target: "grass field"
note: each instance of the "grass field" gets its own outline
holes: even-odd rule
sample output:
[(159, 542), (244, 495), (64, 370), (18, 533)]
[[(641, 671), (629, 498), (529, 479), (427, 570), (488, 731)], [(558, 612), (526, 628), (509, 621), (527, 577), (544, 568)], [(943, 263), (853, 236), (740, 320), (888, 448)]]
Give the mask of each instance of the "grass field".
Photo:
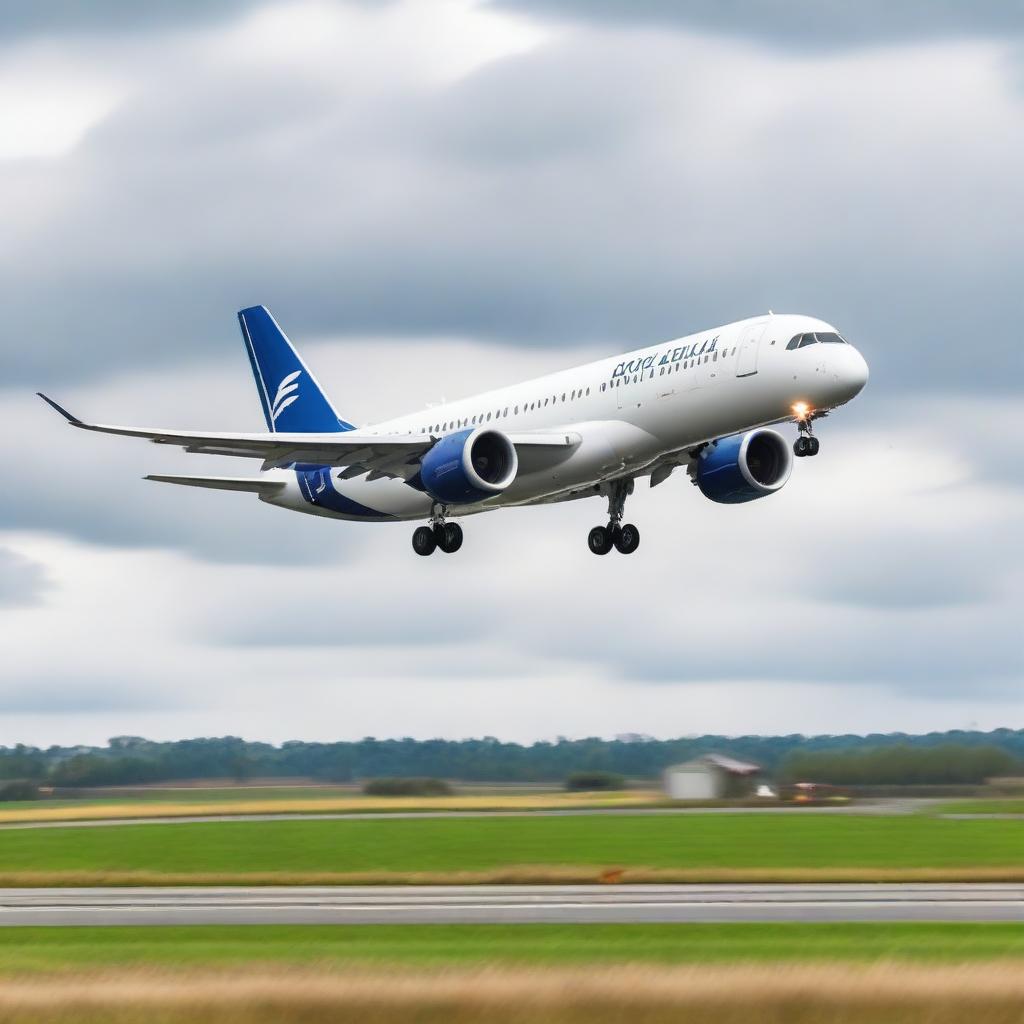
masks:
[(115, 884), (119, 882), (303, 882), (382, 881), (593, 880), (608, 868), (627, 868), (626, 879), (750, 880), (948, 878), (1024, 879), (1024, 821), (952, 820), (917, 816), (885, 817), (710, 815), (679, 816), (395, 819), (196, 823), (12, 830), (0, 832), (0, 884)]
[(1024, 972), (1017, 961), (1001, 963), (944, 965), (886, 963), (872, 964), (609, 965), (602, 968), (501, 967), (429, 969), (267, 969), (236, 971), (140, 969), (53, 977), (44, 982), (36, 976), (0, 980), (0, 1020), (7, 1024), (244, 1024), (339, 1022), (366, 1024), (466, 1024), (483, 1021), (493, 1024), (786, 1024), (956, 1024), (1019, 1024), (1024, 1017)]
[(437, 967), (490, 964), (551, 966), (628, 963), (681, 964), (815, 961), (953, 963), (1019, 959), (1024, 972), (1024, 929), (1015, 924), (809, 924), (761, 924), (515, 925), (255, 926), (135, 927), (36, 927), (0, 929), (0, 977), (111, 967), (235, 967), (251, 965), (342, 967), (354, 965)]
[(353, 793), (352, 788), (334, 790), (311, 787), (292, 789), (280, 788), (155, 791), (128, 796), (34, 802), (0, 802), (0, 822), (64, 821), (127, 818), (199, 816), (203, 815), (300, 814), (359, 812), (517, 810), (634, 807), (654, 806), (665, 803), (663, 797), (654, 790), (633, 790), (586, 793), (555, 792), (475, 793), (435, 797), (371, 797)]
[(962, 800), (945, 803), (929, 808), (929, 813), (938, 814), (1019, 814), (1024, 815), (1024, 798), (991, 798), (987, 799), (974, 799)]

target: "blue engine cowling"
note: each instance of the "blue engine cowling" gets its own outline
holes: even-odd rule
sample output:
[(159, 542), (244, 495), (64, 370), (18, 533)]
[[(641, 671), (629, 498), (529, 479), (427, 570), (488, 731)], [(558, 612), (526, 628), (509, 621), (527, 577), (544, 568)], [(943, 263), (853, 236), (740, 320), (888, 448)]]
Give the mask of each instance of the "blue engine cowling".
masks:
[(762, 428), (714, 441), (700, 452), (694, 475), (694, 481), (705, 496), (714, 502), (733, 504), (751, 501), (771, 494), (778, 490), (788, 481), (793, 465), (793, 456), (790, 446), (777, 431)]
[(519, 468), (516, 450), (510, 439), (500, 431), (478, 427), (450, 434), (438, 441), (421, 460), (420, 480), (425, 491), (440, 504), (466, 504), (478, 502), (502, 492), (512, 483)]

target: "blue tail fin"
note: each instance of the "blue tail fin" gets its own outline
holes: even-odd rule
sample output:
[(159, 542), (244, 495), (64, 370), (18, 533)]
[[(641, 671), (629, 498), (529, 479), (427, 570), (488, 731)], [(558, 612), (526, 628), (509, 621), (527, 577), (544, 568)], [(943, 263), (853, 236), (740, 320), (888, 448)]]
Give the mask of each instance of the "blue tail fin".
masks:
[(326, 395), (265, 306), (255, 306), (239, 311), (238, 317), (255, 379), (268, 429), (272, 432), (297, 433), (332, 433), (354, 429), (352, 424), (340, 419)]

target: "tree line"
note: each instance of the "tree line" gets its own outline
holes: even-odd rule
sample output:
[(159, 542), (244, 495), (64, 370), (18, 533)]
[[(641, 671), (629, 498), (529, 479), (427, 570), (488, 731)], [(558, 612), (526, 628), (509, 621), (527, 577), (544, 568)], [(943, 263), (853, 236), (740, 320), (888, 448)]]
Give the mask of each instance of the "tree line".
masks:
[(662, 740), (640, 735), (512, 743), (489, 737), (459, 740), (367, 739), (326, 743), (291, 741), (276, 745), (226, 737), (157, 742), (138, 737), (115, 737), (105, 747), (0, 747), (0, 779), (23, 779), (60, 787), (125, 785), (176, 780), (306, 777), (329, 782), (355, 782), (384, 777), (433, 777), (475, 782), (560, 782), (574, 772), (607, 772), (635, 779), (655, 779), (667, 766), (715, 751), (761, 765), (768, 776), (846, 784), (884, 782), (975, 782), (991, 775), (1024, 774), (1024, 730), (1001, 729), (990, 732), (952, 731), (922, 735), (900, 734), (730, 737), (713, 735)]

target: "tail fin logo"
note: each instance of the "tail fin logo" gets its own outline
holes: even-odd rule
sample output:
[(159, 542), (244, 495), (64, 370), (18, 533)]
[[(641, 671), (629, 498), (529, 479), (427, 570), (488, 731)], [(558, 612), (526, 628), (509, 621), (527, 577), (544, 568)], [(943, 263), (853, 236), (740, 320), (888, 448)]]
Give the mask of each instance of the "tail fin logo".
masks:
[(282, 412), (299, 398), (299, 387), (298, 380), (303, 370), (296, 370), (283, 378), (278, 387), (275, 396), (271, 412), (271, 419), (275, 425)]

